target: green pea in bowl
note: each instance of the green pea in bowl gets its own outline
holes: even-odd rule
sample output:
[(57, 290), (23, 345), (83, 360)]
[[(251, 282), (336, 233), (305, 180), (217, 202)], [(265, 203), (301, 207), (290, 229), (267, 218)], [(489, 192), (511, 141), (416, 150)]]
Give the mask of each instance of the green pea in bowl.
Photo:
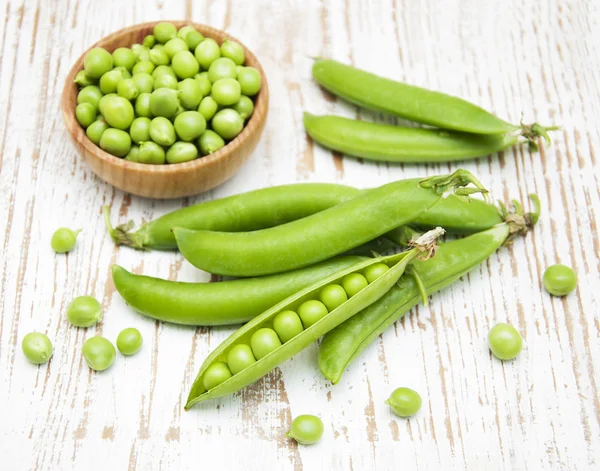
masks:
[[(164, 199), (189, 196), (209, 190), (221, 184), (233, 176), (242, 166), (256, 146), (265, 126), (268, 108), (269, 95), (267, 79), (261, 66), (255, 55), (236, 39), (224, 32), (205, 25), (181, 21), (170, 21), (178, 30), (184, 26), (190, 26), (200, 32), (204, 37), (214, 39), (220, 46), (225, 40), (239, 42), (245, 53), (244, 66), (254, 67), (260, 75), (260, 90), (254, 97), (254, 109), (240, 133), (230, 139), (225, 135), (225, 145), (218, 150), (185, 162), (156, 165), (138, 162), (131, 158), (122, 158), (107, 152), (90, 140), (81, 124), (82, 116), (76, 117), (77, 97), (80, 89), (75, 81), (78, 73), (84, 69), (84, 59), (90, 50), (98, 47), (106, 49), (110, 53), (121, 47), (129, 48), (135, 44), (141, 44), (145, 37), (153, 34), (154, 28), (159, 22), (151, 22), (135, 25), (118, 31), (102, 39), (85, 51), (73, 65), (67, 77), (62, 96), (62, 109), (66, 127), (75, 146), (83, 158), (97, 176), (120, 190), (139, 196)], [(132, 129), (122, 129), (120, 133), (113, 129), (115, 135), (129, 134)], [(214, 119), (208, 123), (217, 131), (219, 125)], [(168, 145), (160, 145), (168, 154)], [(223, 121), (228, 118), (227, 112), (222, 115)], [(182, 148), (186, 148), (182, 142), (176, 142)], [(199, 140), (197, 146), (203, 150)], [(150, 143), (158, 148), (154, 142)]]

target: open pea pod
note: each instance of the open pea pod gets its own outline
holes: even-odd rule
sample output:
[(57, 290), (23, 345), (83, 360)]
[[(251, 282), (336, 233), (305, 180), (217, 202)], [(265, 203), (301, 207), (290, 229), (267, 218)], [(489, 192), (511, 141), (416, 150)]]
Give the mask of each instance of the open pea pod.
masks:
[[(440, 227), (425, 234), (414, 242), (414, 248), (406, 252), (384, 257), (379, 257), (356, 264), (306, 288), (289, 297), (257, 317), (231, 335), (209, 355), (202, 365), (191, 389), (185, 408), (188, 409), (197, 404), (206, 400), (221, 397), (237, 391), (251, 384), (340, 324), (385, 295), (397, 282), (410, 262), (425, 251), (431, 251), (435, 246), (435, 241), (444, 231)], [(210, 388), (206, 388), (204, 375), (216, 364), (229, 371), (226, 363), (231, 349), (240, 345), (250, 345), (252, 336), (259, 330), (266, 328), (273, 329), (275, 316), (285, 311), (296, 311), (304, 302), (316, 300), (323, 289), (331, 284), (340, 284), (346, 275), (364, 272), (367, 268), (382, 263), (388, 266), (388, 270), (355, 294), (289, 340), (274, 349), (235, 374), (228, 373), (228, 378)]]

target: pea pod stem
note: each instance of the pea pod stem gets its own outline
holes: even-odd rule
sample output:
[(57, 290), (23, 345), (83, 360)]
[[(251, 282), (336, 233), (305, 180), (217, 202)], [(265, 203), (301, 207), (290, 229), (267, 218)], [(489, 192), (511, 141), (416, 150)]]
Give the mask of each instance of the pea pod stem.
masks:
[[(255, 318), (228, 338), (208, 356), (202, 365), (191, 389), (185, 408), (187, 409), (203, 401), (224, 396), (240, 390), (262, 377), (275, 367), (311, 344), (324, 334), (383, 296), (396, 282), (404, 272), (409, 262), (421, 255), (431, 253), (436, 242), (432, 237), (441, 235), (443, 230), (438, 228), (416, 240), (415, 248), (403, 253), (374, 259), (358, 263), (296, 293)], [(351, 273), (359, 272), (367, 267), (377, 263), (385, 263), (391, 268), (354, 296), (297, 335), (293, 338), (247, 367), (246, 369), (207, 391), (203, 384), (203, 376), (208, 367), (215, 361), (223, 361), (231, 347), (240, 343), (247, 343), (252, 334), (259, 329), (272, 325), (273, 319), (277, 314), (285, 310), (295, 310), (301, 303), (315, 298), (324, 286), (333, 283), (339, 283), (342, 278)]]

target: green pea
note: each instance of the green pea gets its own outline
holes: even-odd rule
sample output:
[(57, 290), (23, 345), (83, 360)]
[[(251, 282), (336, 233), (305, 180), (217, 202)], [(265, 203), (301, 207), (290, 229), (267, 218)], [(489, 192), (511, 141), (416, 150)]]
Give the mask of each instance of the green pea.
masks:
[(177, 53), (183, 51), (189, 51), (188, 47), (186, 42), (180, 38), (173, 38), (166, 43), (164, 51), (168, 56), (172, 60)]
[(153, 119), (152, 120), (149, 126), (149, 130), (150, 138), (156, 143), (162, 146), (170, 146), (175, 142), (176, 138), (175, 130), (173, 125), (169, 119), (160, 116)]
[(149, 57), (151, 62), (157, 66), (164, 65), (168, 65), (170, 62), (170, 58), (164, 50), (160, 49), (151, 49), (149, 52)]
[(237, 65), (236, 68), (236, 79), (238, 75), (239, 75), (240, 71), (244, 69), (244, 66), (242, 65)]
[(122, 66), (118, 66), (120, 67), (115, 67), (113, 70), (121, 72), (122, 78), (131, 78), (132, 76), (131, 72), (124, 67)]
[(199, 32), (195, 30), (189, 32), (186, 36), (185, 40), (190, 50), (194, 51), (199, 44), (204, 40), (204, 36)]
[(142, 45), (146, 47), (151, 48), (156, 45), (156, 37), (153, 35), (148, 35), (143, 39), (142, 44)]
[(168, 74), (162, 74), (157, 76), (154, 80), (153, 85), (154, 90), (163, 88), (167, 88), (175, 90), (178, 88), (178, 82), (176, 78)]
[(233, 105), (238, 102), (241, 96), (241, 89), (239, 83), (234, 78), (224, 78), (216, 81), (212, 86), (211, 95), (218, 104), (225, 106)]
[(69, 322), (73, 325), (79, 327), (89, 327), (99, 322), (102, 318), (102, 306), (94, 297), (88, 296), (78, 296), (69, 303), (66, 310), (66, 315)]
[(261, 78), (260, 74), (258, 70), (252, 67), (245, 67), (237, 73), (237, 79), (240, 84), (242, 94), (248, 96), (252, 96), (256, 95), (259, 91), (261, 86)]
[(130, 71), (131, 71), (136, 62), (137, 58), (131, 49), (124, 47), (119, 47), (112, 53), (114, 65), (118, 67), (123, 67)]
[(285, 310), (276, 315), (273, 321), (274, 329), (283, 343), (286, 343), (304, 330), (301, 320), (296, 312), (289, 310)]
[(350, 298), (353, 296), (368, 286), (368, 282), (366, 278), (362, 274), (358, 273), (352, 273), (345, 276), (342, 280), (342, 286)]
[(151, 95), (149, 104), (151, 114), (158, 117), (172, 118), (175, 114), (179, 105), (178, 92), (175, 90), (167, 88), (156, 89)]
[(123, 157), (128, 153), (131, 146), (131, 138), (127, 132), (119, 129), (109, 128), (102, 134), (99, 144), (102, 149), (118, 157)]
[(174, 128), (177, 135), (181, 140), (190, 142), (199, 137), (206, 129), (206, 122), (203, 116), (199, 112), (193, 111), (185, 111), (177, 116), (174, 121)]
[(564, 296), (575, 290), (577, 285), (577, 276), (573, 270), (569, 267), (561, 264), (555, 264), (546, 269), (543, 275), (543, 284), (546, 290), (551, 294), (555, 296)]
[(226, 57), (222, 57), (213, 61), (208, 69), (208, 77), (210, 81), (214, 84), (217, 80), (225, 78), (231, 78), (235, 79), (237, 73), (236, 68), (236, 64), (230, 59)]
[(378, 263), (367, 267), (364, 271), (364, 275), (368, 283), (370, 284), (389, 270), (389, 268), (386, 264), (382, 263)]
[(243, 120), (247, 120), (252, 114), (254, 110), (254, 104), (252, 100), (248, 97), (244, 95), (241, 95), (240, 98), (231, 108), (237, 112), (241, 116)]
[(85, 103), (89, 103), (97, 107), (99, 106), (99, 102), (103, 95), (103, 94), (99, 87), (94, 85), (90, 85), (81, 89), (78, 94), (77, 99), (77, 104)]
[(82, 103), (77, 105), (75, 110), (76, 118), (79, 123), (84, 129), (93, 123), (96, 119), (96, 107), (89, 103)]
[(195, 49), (195, 56), (198, 62), (203, 69), (208, 69), (214, 61), (220, 57), (220, 48), (216, 41), (211, 38), (207, 38), (200, 43), (199, 43)]
[(421, 408), (422, 402), (420, 395), (415, 391), (409, 388), (401, 387), (393, 391), (389, 399), (385, 403), (390, 405), (394, 413), (398, 416), (404, 418), (415, 415), (419, 410)]
[(198, 154), (198, 149), (193, 143), (189, 142), (184, 142), (178, 141), (173, 144), (167, 151), (166, 155), (166, 159), (167, 163), (171, 164), (175, 164), (180, 163), (191, 161), (197, 158)]
[(115, 96), (107, 100), (101, 111), (104, 118), (110, 126), (119, 129), (128, 129), (134, 118), (134, 110), (130, 101), (120, 96)]
[(132, 162), (139, 162), (139, 146), (137, 145), (132, 145), (129, 151), (124, 158), (124, 160)]
[(245, 60), (245, 52), (243, 47), (239, 43), (225, 39), (221, 46), (221, 55), (232, 60), (236, 65), (242, 65)]
[(138, 352), (141, 348), (143, 343), (143, 339), (141, 334), (138, 329), (132, 328), (126, 328), (120, 332), (118, 336), (116, 341), (117, 347), (121, 354), (129, 356), (134, 354)]
[(166, 47), (162, 44), (158, 43), (153, 46), (152, 49), (162, 51), (164, 51), (164, 47)]
[(96, 47), (89, 51), (84, 60), (84, 69), (87, 76), (93, 79), (97, 79), (113, 68), (113, 57), (109, 52), (102, 48)]
[(152, 117), (150, 106), (151, 93), (140, 93), (135, 102), (135, 112), (137, 116), (144, 117)]
[(202, 96), (206, 96), (210, 93), (212, 85), (209, 79), (208, 78), (208, 72), (201, 72), (194, 77), (194, 79), (198, 82)]
[(132, 141), (138, 144), (142, 142), (147, 141), (150, 139), (149, 129), (151, 121), (148, 117), (139, 117), (134, 120), (131, 125), (129, 131)]
[(231, 140), (241, 132), (243, 128), (243, 119), (234, 109), (226, 108), (216, 113), (211, 122), (213, 130), (219, 134), (224, 140)]
[(172, 59), (172, 67), (177, 76), (181, 79), (190, 78), (195, 76), (199, 71), (199, 64), (192, 53), (187, 50), (183, 50), (175, 54)]
[(132, 70), (133, 75), (135, 75), (139, 73), (143, 73), (152, 74), (155, 68), (155, 64), (149, 60), (141, 60), (135, 64)]
[(86, 134), (91, 141), (95, 144), (98, 145), (100, 141), (101, 137), (105, 130), (109, 127), (105, 120), (103, 118), (95, 121), (86, 129)]
[(110, 341), (103, 337), (99, 336), (94, 336), (85, 341), (82, 348), (82, 354), (89, 368), (96, 371), (103, 371), (110, 367), (114, 363), (116, 356), (116, 351), (114, 346)]
[(78, 86), (83, 87), (94, 85), (98, 82), (97, 81), (87, 76), (86, 71), (82, 70), (77, 73), (75, 78), (74, 81)]
[(140, 144), (139, 148), (138, 157), (138, 162), (146, 164), (159, 165), (164, 164), (166, 160), (165, 152), (163, 148), (155, 142), (151, 141), (147, 141)]
[(259, 360), (282, 345), (281, 341), (274, 330), (269, 328), (261, 328), (252, 334), (250, 341), (250, 344), (255, 357), (258, 361)]
[(210, 365), (206, 371), (203, 378), (203, 383), (204, 387), (208, 390), (212, 389), (222, 383), (233, 376), (227, 364), (221, 361), (217, 361)]
[(115, 94), (117, 93), (112, 93), (102, 96), (101, 98), (98, 102), (98, 108), (99, 110), (101, 115), (103, 115), (105, 108), (106, 104), (113, 98), (119, 95)]
[(111, 93), (116, 93), (118, 84), (123, 78), (121, 71), (114, 69), (102, 75), (100, 79), (99, 84), (102, 93), (106, 94)]
[(207, 121), (211, 120), (217, 111), (219, 107), (215, 100), (212, 97), (208, 96), (202, 99), (198, 107), (197, 111), (201, 113), (205, 119)]
[(238, 344), (231, 348), (227, 355), (227, 363), (232, 374), (234, 375), (239, 373), (252, 364), (256, 362), (256, 358), (255, 358), (253, 353), (251, 347), (245, 344)]
[(71, 251), (75, 247), (77, 235), (82, 231), (80, 230), (72, 230), (64, 227), (56, 230), (53, 234), (51, 238), (51, 246), (55, 253), (66, 253)]
[(156, 78), (160, 75), (166, 74), (170, 75), (174, 78), (176, 79), (177, 78), (175, 73), (172, 68), (173, 67), (167, 66), (159, 66), (152, 72), (152, 76), (156, 81)]
[(182, 104), (179, 104), (177, 109), (174, 114), (173, 118), (175, 118), (180, 114), (186, 111), (187, 110), (180, 105)]
[(321, 419), (313, 415), (300, 415), (293, 420), (290, 429), (286, 434), (287, 437), (293, 439), (302, 445), (309, 445), (317, 443), (321, 439), (324, 429)]
[(53, 347), (51, 342), (46, 335), (38, 332), (32, 332), (24, 335), (21, 345), (23, 353), (29, 362), (37, 365), (45, 363), (50, 359), (53, 353)]
[(332, 311), (341, 305), (348, 300), (348, 296), (346, 292), (343, 287), (337, 284), (330, 284), (323, 288), (320, 294), (320, 299), (327, 308), (328, 311)]
[(225, 146), (225, 142), (218, 134), (208, 128), (200, 137), (197, 143), (199, 148), (202, 155), (208, 155), (213, 153)]
[(165, 22), (161, 22), (156, 25), (153, 29), (153, 34), (155, 38), (159, 43), (164, 44), (170, 40), (176, 37), (177, 33), (177, 28), (171, 23)]
[(180, 38), (181, 39), (186, 40), (187, 35), (192, 31), (196, 31), (194, 27), (190, 25), (185, 25), (180, 28), (177, 33), (176, 37)]
[(200, 84), (194, 79), (190, 78), (186, 78), (178, 83), (179, 97), (180, 102), (182, 106), (188, 109), (197, 109), (198, 106), (203, 97), (203, 96)]
[(498, 323), (490, 331), (488, 335), (488, 341), (491, 352), (500, 360), (512, 360), (522, 351), (522, 339), (518, 331), (511, 325), (504, 323)]
[(118, 95), (128, 100), (134, 100), (139, 95), (139, 91), (137, 87), (136, 82), (132, 79), (123, 79), (118, 83), (117, 90)]
[(153, 85), (154, 79), (150, 74), (144, 73), (138, 73), (132, 77), (132, 81), (133, 80), (140, 94), (143, 93), (151, 93), (153, 90)]
[[(137, 61), (148, 61), (149, 59), (149, 48), (141, 44), (136, 43), (131, 46), (132, 53), (133, 53), (136, 58)], [(134, 68), (135, 70), (135, 65)]]
[(320, 320), (328, 314), (327, 307), (321, 302), (317, 300), (310, 300), (301, 304), (298, 308), (298, 314), (302, 321), (304, 328), (306, 329), (308, 328)]

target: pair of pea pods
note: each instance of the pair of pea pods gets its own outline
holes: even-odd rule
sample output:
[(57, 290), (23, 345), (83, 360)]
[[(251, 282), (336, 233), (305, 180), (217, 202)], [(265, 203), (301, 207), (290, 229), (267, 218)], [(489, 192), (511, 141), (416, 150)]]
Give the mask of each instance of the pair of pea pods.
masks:
[[(240, 275), (255, 267), (250, 275), (283, 272), (266, 276), (209, 284), (180, 283), (133, 275), (118, 266), (113, 268), (115, 287), (130, 305), (146, 315), (165, 321), (194, 325), (234, 324), (253, 319), (222, 344), (204, 363), (190, 393), (188, 408), (200, 401), (231, 393), (253, 382), (274, 367), (325, 334), (319, 358), (320, 370), (334, 382), (338, 381), (347, 364), (376, 336), (423, 298), (454, 280), (486, 258), (513, 235), (535, 222), (536, 217), (508, 217), (489, 204), (479, 200), (467, 202), (456, 196), (442, 197), (443, 192), (457, 186), (456, 192), (468, 194), (473, 190), (462, 187), (472, 180), (461, 170), (450, 177), (436, 177), (430, 181), (406, 180), (372, 190), (361, 191), (347, 187), (324, 184), (293, 185), (261, 190), (183, 209), (152, 222), (131, 233), (124, 227), (110, 230), (116, 241), (140, 248), (173, 248), (177, 241), (184, 255), (194, 253), (192, 263), (211, 272)], [(325, 286), (336, 284), (347, 274), (362, 272), (374, 263), (385, 263), (391, 268), (388, 272), (293, 338), (231, 377), (208, 390), (204, 386), (204, 375), (214, 363), (223, 363), (232, 347), (249, 342), (258, 329), (272, 328), (275, 316), (283, 310), (295, 310), (305, 300), (316, 299)], [(331, 257), (380, 236), (393, 237), (407, 232), (392, 229), (409, 223), (422, 229), (444, 223), (454, 232), (474, 234), (464, 239), (443, 244), (434, 258), (426, 263), (414, 259), (420, 252), (416, 249), (395, 256), (373, 259), (357, 256)], [(231, 248), (238, 244), (249, 249), (256, 243), (264, 258), (257, 261), (254, 254), (240, 260), (241, 252), (203, 245), (207, 236), (222, 237), (228, 233), (197, 229), (247, 230), (283, 224), (251, 232), (230, 233), (226, 246)], [(203, 254), (218, 249), (220, 265), (215, 266), (213, 258), (204, 259)], [(294, 247), (298, 231), (311, 247)], [(312, 241), (320, 233), (314, 227), (322, 229), (326, 237)], [(184, 224), (188, 229), (175, 229), (176, 240), (170, 230)], [(290, 250), (281, 252), (281, 241), (287, 243)], [(327, 238), (335, 239), (335, 243), (325, 244)], [(294, 257), (280, 257), (291, 251)], [(263, 215), (258, 222), (253, 213)], [(407, 267), (410, 276), (402, 276)], [(258, 239), (248, 241), (249, 235)]]
[(428, 125), (435, 128), (419, 128), (385, 125), (333, 116), (316, 116), (309, 113), (304, 113), (304, 123), (306, 131), (317, 143), (346, 155), (374, 160), (411, 163), (418, 162), (441, 162), (470, 159), (495, 153), (515, 145), (524, 137), (532, 150), (537, 150), (537, 142), (541, 136), (550, 144), (550, 140), (547, 131), (559, 128), (555, 127), (545, 128), (537, 123), (530, 125), (514, 125), (503, 120), (476, 105), (456, 97), (387, 79), (336, 61), (319, 59), (314, 62), (312, 73), (315, 79), (323, 88), (353, 104), (379, 112), (389, 113), (407, 120)]

